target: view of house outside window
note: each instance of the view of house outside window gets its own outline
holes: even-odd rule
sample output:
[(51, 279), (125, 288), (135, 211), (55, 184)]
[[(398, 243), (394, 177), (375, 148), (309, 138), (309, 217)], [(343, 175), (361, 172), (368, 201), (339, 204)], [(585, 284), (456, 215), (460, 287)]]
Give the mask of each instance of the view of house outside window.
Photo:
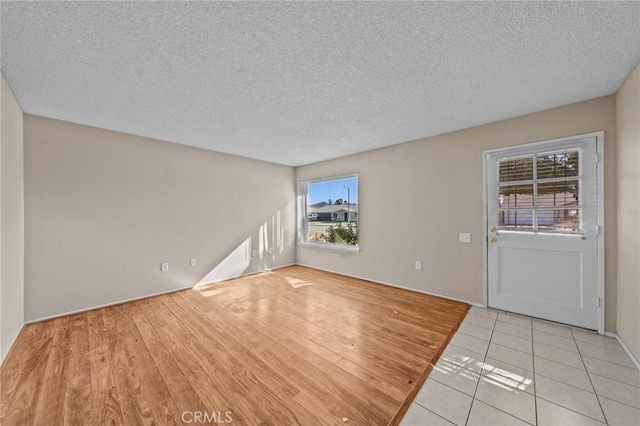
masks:
[(358, 246), (358, 220), (359, 216), (358, 193), (358, 176), (350, 176), (307, 183), (307, 206), (306, 210), (307, 242), (351, 246)]

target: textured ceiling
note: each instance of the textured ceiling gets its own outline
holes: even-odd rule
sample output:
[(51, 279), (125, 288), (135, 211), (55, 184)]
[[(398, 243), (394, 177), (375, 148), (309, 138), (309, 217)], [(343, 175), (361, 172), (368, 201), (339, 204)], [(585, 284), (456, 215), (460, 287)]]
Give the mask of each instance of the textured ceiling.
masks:
[(340, 2), (288, 3), (58, 2), (1, 2), (1, 70), (25, 112), (289, 165), (302, 165), (429, 136), (613, 93), (640, 59), (640, 3), (532, 2), (502, 3), (474, 2), (348, 3)]

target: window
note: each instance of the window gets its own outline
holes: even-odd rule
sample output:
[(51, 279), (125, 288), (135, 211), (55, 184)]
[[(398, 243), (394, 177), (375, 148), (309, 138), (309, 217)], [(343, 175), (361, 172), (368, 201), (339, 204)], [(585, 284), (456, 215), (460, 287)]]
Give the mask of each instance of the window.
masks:
[(301, 227), (299, 239), (301, 243), (341, 249), (358, 250), (359, 225), (358, 180), (357, 174), (341, 177), (313, 181), (301, 182), (299, 186), (300, 195)]
[(503, 158), (498, 161), (498, 179), (499, 185), (498, 198), (498, 220), (499, 228), (506, 229), (538, 230), (547, 232), (578, 233), (583, 229), (582, 219), (581, 174), (582, 151), (578, 148), (518, 157)]

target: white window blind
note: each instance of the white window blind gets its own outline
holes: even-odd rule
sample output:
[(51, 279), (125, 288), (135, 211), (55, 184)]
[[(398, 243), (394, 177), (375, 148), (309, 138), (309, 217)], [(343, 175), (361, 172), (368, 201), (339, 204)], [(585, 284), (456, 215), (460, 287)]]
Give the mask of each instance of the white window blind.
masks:
[(563, 233), (579, 233), (583, 232), (582, 213), (582, 171), (583, 153), (580, 147), (500, 159), (497, 164), (498, 184), (498, 222), (498, 229), (528, 230)]

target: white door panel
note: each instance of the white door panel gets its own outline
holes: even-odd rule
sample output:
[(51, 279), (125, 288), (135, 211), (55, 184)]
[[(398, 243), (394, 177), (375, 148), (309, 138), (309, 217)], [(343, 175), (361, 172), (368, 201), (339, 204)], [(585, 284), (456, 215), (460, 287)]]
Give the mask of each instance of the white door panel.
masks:
[(516, 148), (498, 151), (487, 156), (487, 259), (488, 303), (491, 307), (592, 329), (598, 329), (598, 258), (596, 164), (596, 138), (568, 140), (558, 144)]
[[(509, 265), (500, 269), (500, 273), (498, 295), (522, 297), (536, 301), (553, 303), (570, 307), (581, 307), (582, 281), (581, 271), (583, 260), (582, 254), (578, 252), (538, 249), (528, 249), (500, 247), (499, 252), (499, 263)], [(554, 267), (536, 268), (524, 275), (512, 267), (523, 259), (531, 259), (531, 263), (538, 264), (554, 265)], [(518, 265), (524, 270), (528, 270), (529, 262)]]

